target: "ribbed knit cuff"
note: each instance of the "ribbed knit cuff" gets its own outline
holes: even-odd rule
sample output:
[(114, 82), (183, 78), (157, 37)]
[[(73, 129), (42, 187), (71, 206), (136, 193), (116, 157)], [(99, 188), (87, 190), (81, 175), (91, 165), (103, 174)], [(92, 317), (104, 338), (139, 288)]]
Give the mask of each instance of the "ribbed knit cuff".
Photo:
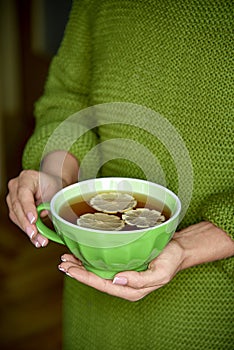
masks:
[(211, 222), (215, 225), (224, 230), (230, 237), (234, 239), (234, 193), (221, 193), (223, 194), (218, 194), (211, 196), (203, 203), (202, 210), (202, 219)]
[[(223, 230), (234, 240), (234, 193), (223, 193), (221, 194), (217, 194), (210, 197), (203, 203), (202, 216), (203, 220), (212, 222), (215, 225)], [(217, 262), (217, 266), (220, 266), (230, 277), (234, 279), (234, 257), (222, 260)]]

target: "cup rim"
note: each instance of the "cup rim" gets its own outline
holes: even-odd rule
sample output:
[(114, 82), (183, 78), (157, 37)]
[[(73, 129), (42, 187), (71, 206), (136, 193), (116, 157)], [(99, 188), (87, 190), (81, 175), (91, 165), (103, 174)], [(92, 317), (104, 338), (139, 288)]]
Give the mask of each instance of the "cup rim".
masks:
[[(51, 200), (50, 205), (50, 210), (53, 216), (59, 221), (66, 225), (80, 230), (85, 232), (89, 231), (90, 232), (102, 234), (112, 234), (110, 235), (117, 234), (137, 234), (149, 231), (154, 229), (158, 227), (162, 227), (167, 225), (176, 218), (180, 214), (181, 210), (181, 201), (175, 193), (164, 186), (150, 181), (136, 178), (118, 177), (102, 177), (100, 178), (95, 178), (81, 181), (70, 185), (63, 188), (54, 195)], [(56, 212), (55, 207), (55, 203), (58, 197), (67, 191), (82, 184), (82, 185), (87, 183), (94, 182), (101, 182), (108, 179), (108, 180), (125, 181), (136, 181), (142, 183), (146, 183), (151, 186), (155, 186), (163, 190), (172, 196), (176, 201), (177, 207), (175, 213), (167, 220), (161, 224), (157, 226), (153, 226), (146, 228), (128, 231), (105, 231), (83, 227), (74, 224), (64, 219)]]

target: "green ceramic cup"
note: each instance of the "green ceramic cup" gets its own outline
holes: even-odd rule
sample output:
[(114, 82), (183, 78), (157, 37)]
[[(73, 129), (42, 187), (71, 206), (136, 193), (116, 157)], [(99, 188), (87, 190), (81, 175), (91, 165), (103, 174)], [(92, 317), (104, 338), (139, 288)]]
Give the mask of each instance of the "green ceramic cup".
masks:
[[(40, 233), (49, 239), (58, 243), (66, 245), (73, 254), (82, 261), (85, 268), (101, 277), (108, 279), (112, 279), (116, 273), (128, 270), (142, 271), (147, 269), (148, 263), (153, 259), (158, 256), (171, 239), (178, 225), (181, 208), (181, 203), (177, 196), (172, 192), (163, 186), (150, 182), (138, 179), (128, 178), (110, 177), (112, 178), (100, 178), (82, 181), (67, 187), (55, 194), (50, 203), (43, 203), (38, 206), (38, 219), (36, 225)], [(169, 219), (160, 225), (150, 228), (131, 231), (105, 231), (83, 228), (64, 220), (59, 214), (62, 206), (67, 202), (81, 195), (84, 199), (92, 194), (109, 190), (112, 191), (122, 191), (134, 194), (149, 196), (156, 199), (161, 203), (166, 205), (170, 210), (171, 214)], [(40, 213), (44, 210), (50, 211), (55, 231), (48, 228), (41, 220)]]

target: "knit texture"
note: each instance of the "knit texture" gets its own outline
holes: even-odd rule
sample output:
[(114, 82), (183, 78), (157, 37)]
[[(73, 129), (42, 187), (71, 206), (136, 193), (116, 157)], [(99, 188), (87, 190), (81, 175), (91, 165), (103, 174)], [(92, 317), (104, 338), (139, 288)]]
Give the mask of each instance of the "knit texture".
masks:
[[(39, 168), (43, 152), (49, 139), (61, 122), (76, 112), (90, 106), (113, 102), (127, 102), (145, 107), (158, 113), (173, 126), (182, 139), (189, 153), (193, 169), (193, 190), (190, 204), (179, 228), (204, 220), (213, 222), (234, 239), (233, 134), (233, 5), (231, 0), (186, 0), (182, 1), (148, 0), (84, 0), (74, 1), (72, 10), (61, 47), (51, 65), (43, 96), (35, 105), (36, 129), (25, 149), (23, 160), (24, 168)], [(132, 303), (104, 294), (66, 277), (64, 296), (64, 349), (70, 350), (83, 349), (92, 350), (143, 349), (162, 350), (179, 349), (202, 350), (233, 349), (233, 266), (233, 258), (202, 265), (181, 272), (167, 285), (138, 302)], [(137, 112), (134, 125), (120, 122), (115, 103), (107, 111), (99, 109), (95, 114), (86, 113), (88, 123), (93, 118), (98, 120), (98, 128), (85, 132), (69, 149), (81, 162), (89, 151), (100, 144), (101, 176), (123, 176), (145, 178), (144, 169), (149, 169), (150, 180), (163, 183), (177, 193), (180, 181), (172, 154), (163, 143), (148, 130), (137, 127)], [(149, 158), (142, 156), (140, 165), (133, 161), (139, 156), (138, 148), (134, 149), (134, 144), (143, 145), (161, 166), (150, 174)], [(69, 135), (59, 132), (57, 140), (50, 145), (50, 150), (60, 148), (69, 143)], [(71, 129), (81, 130), (84, 125), (75, 125), (73, 120)], [(185, 167), (183, 175), (185, 185), (189, 175)], [(90, 177), (91, 168), (85, 170), (84, 177)], [(155, 127), (156, 120), (152, 115), (152, 131)], [(180, 151), (174, 148), (174, 156)], [(105, 123), (107, 117), (110, 122)]]

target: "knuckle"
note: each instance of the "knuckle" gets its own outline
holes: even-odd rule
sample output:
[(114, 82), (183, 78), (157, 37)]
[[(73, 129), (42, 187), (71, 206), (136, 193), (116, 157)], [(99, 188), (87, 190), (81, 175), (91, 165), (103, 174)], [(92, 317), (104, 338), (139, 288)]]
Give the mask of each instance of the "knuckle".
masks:
[(21, 179), (29, 175), (30, 174), (30, 170), (22, 170), (19, 176), (20, 180)]
[(136, 289), (140, 289), (145, 287), (141, 281), (137, 280), (134, 285), (134, 286)]
[(137, 289), (140, 289), (145, 287), (146, 285), (145, 286), (145, 282), (141, 277), (141, 275), (136, 275), (134, 283), (134, 287)]
[(29, 169), (25, 170), (26, 169), (22, 170), (19, 176), (20, 180), (23, 179), (35, 176), (36, 173), (38, 173), (34, 170)]
[(25, 192), (26, 189), (27, 191), (27, 188), (23, 186), (19, 186), (17, 193), (18, 197), (20, 198), (24, 198)]
[(6, 197), (6, 202), (9, 208), (10, 208), (10, 201), (11, 203), (9, 192)]
[(17, 212), (19, 207), (19, 201), (16, 199), (12, 201), (12, 210), (13, 212)]
[(15, 179), (11, 179), (10, 181), (9, 179), (8, 186), (9, 191), (13, 190), (12, 189), (15, 185), (16, 180)]

